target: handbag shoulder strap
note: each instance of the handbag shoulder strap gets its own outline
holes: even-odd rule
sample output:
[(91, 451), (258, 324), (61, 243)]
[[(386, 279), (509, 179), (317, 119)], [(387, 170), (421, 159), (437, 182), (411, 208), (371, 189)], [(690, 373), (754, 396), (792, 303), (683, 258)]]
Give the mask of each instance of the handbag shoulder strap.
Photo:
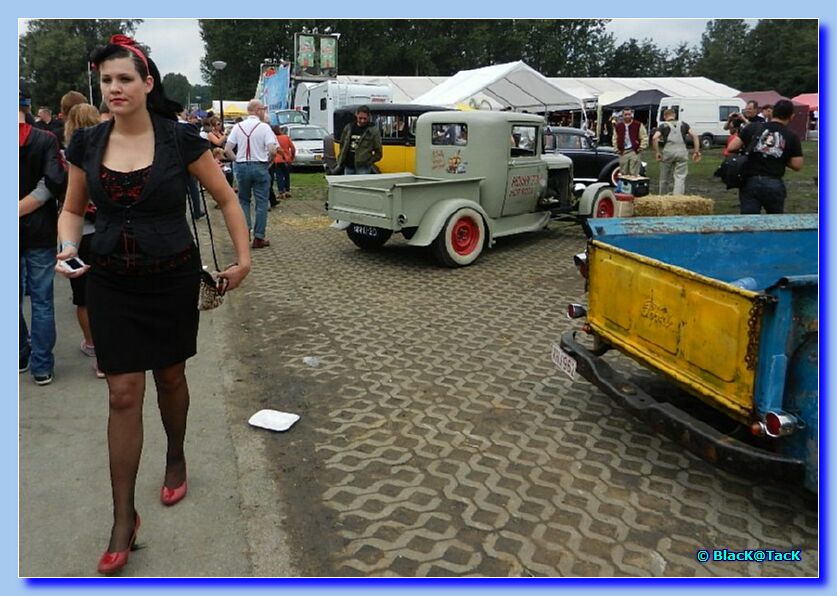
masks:
[[(211, 250), (216, 271), (220, 270), (217, 258), (211, 224), (203, 187), (198, 182), (198, 186), (205, 215), (210, 239)], [(175, 122), (174, 135), (178, 157), (187, 187), (188, 188), (190, 174), (183, 160), (180, 144), (179, 132), (177, 128), (178, 124)], [(203, 263), (199, 237), (197, 228), (197, 224), (192, 203), (191, 197), (187, 197), (187, 202), (189, 209), (195, 238), (195, 242), (201, 263)]]

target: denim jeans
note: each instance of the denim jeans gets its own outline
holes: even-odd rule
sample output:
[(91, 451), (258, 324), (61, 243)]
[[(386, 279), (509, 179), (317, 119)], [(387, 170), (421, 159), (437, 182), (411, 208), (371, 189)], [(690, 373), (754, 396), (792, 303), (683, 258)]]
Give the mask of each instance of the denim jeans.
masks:
[(784, 212), (784, 204), (786, 196), (786, 190), (783, 180), (779, 178), (764, 176), (751, 176), (745, 180), (744, 186), (740, 190), (740, 214), (760, 214), (763, 207), (767, 214), (780, 214)]
[(200, 193), (197, 180), (195, 177), (190, 175), (187, 181), (187, 189), (192, 205), (192, 209), (195, 217), (198, 218), (204, 214)]
[[(239, 202), (243, 210), (248, 227), (254, 231), (254, 238), (264, 239), (267, 221), (269, 194), (271, 180), (267, 163), (255, 162), (238, 162), (235, 166), (235, 175), (238, 182), (238, 194)], [(251, 202), (251, 192), (255, 199), (255, 226), (251, 224), (250, 206)]]
[[(54, 359), (53, 350), (56, 340), (53, 287), (56, 248), (41, 248), (39, 249), (23, 249), (20, 254), (19, 307), (19, 354), (21, 358), (30, 353), (30, 370), (33, 375), (38, 376), (54, 373)], [(30, 328), (27, 327), (23, 312), (24, 286), (28, 289), (31, 302), (31, 346), (30, 343)]]
[(275, 167), (275, 175), (277, 183), (278, 192), (282, 193), (285, 192), (290, 191), (290, 165), (287, 163), (277, 163)]
[(372, 173), (372, 166), (354, 166), (356, 167), (345, 166), (344, 171), (345, 175), (364, 175)]

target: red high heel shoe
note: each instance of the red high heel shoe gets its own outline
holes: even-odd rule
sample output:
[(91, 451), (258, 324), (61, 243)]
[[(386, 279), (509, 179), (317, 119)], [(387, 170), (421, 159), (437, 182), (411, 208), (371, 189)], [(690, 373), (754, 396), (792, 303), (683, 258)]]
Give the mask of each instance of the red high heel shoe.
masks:
[(135, 544), (140, 523), (140, 518), (139, 514), (135, 512), (135, 522), (133, 532), (129, 544), (128, 550), (114, 552), (106, 551), (100, 559), (98, 566), (98, 572), (102, 574), (112, 574), (126, 565), (128, 561), (130, 551), (135, 550)]
[(163, 504), (167, 506), (172, 506), (176, 504), (186, 496), (187, 490), (187, 481), (186, 480), (179, 486), (173, 489), (165, 486), (161, 487), (160, 499)]

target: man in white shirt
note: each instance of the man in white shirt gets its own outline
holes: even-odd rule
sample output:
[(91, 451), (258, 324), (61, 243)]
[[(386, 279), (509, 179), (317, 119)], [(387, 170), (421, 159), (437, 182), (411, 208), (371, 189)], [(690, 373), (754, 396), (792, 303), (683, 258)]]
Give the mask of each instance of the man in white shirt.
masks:
[[(277, 140), (269, 125), (262, 120), (266, 109), (261, 101), (254, 99), (247, 104), (248, 117), (233, 127), (226, 144), (225, 151), (230, 160), (235, 160), (235, 176), (238, 183), (238, 197), (248, 225), (253, 232), (253, 242), (251, 246), (255, 249), (267, 247), (271, 244), (265, 237), (268, 208), (269, 193), (271, 182), (269, 167), (277, 150)], [(250, 204), (251, 194), (255, 196), (255, 226), (251, 224)], [(237, 148), (233, 154), (233, 147)]]

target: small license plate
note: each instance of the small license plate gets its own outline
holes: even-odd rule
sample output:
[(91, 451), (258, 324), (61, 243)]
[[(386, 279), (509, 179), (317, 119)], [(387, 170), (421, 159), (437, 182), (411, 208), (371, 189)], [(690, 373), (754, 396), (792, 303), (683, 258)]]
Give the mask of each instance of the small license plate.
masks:
[(576, 360), (569, 354), (557, 343), (554, 343), (552, 350), (552, 361), (559, 369), (569, 376), (570, 380), (575, 380), (575, 376), (577, 365)]
[(373, 238), (378, 238), (380, 231), (377, 227), (369, 226), (354, 224), (353, 227), (354, 230), (357, 234)]
[(323, 159), (322, 155), (315, 155), (314, 158), (316, 160), (321, 160)]

